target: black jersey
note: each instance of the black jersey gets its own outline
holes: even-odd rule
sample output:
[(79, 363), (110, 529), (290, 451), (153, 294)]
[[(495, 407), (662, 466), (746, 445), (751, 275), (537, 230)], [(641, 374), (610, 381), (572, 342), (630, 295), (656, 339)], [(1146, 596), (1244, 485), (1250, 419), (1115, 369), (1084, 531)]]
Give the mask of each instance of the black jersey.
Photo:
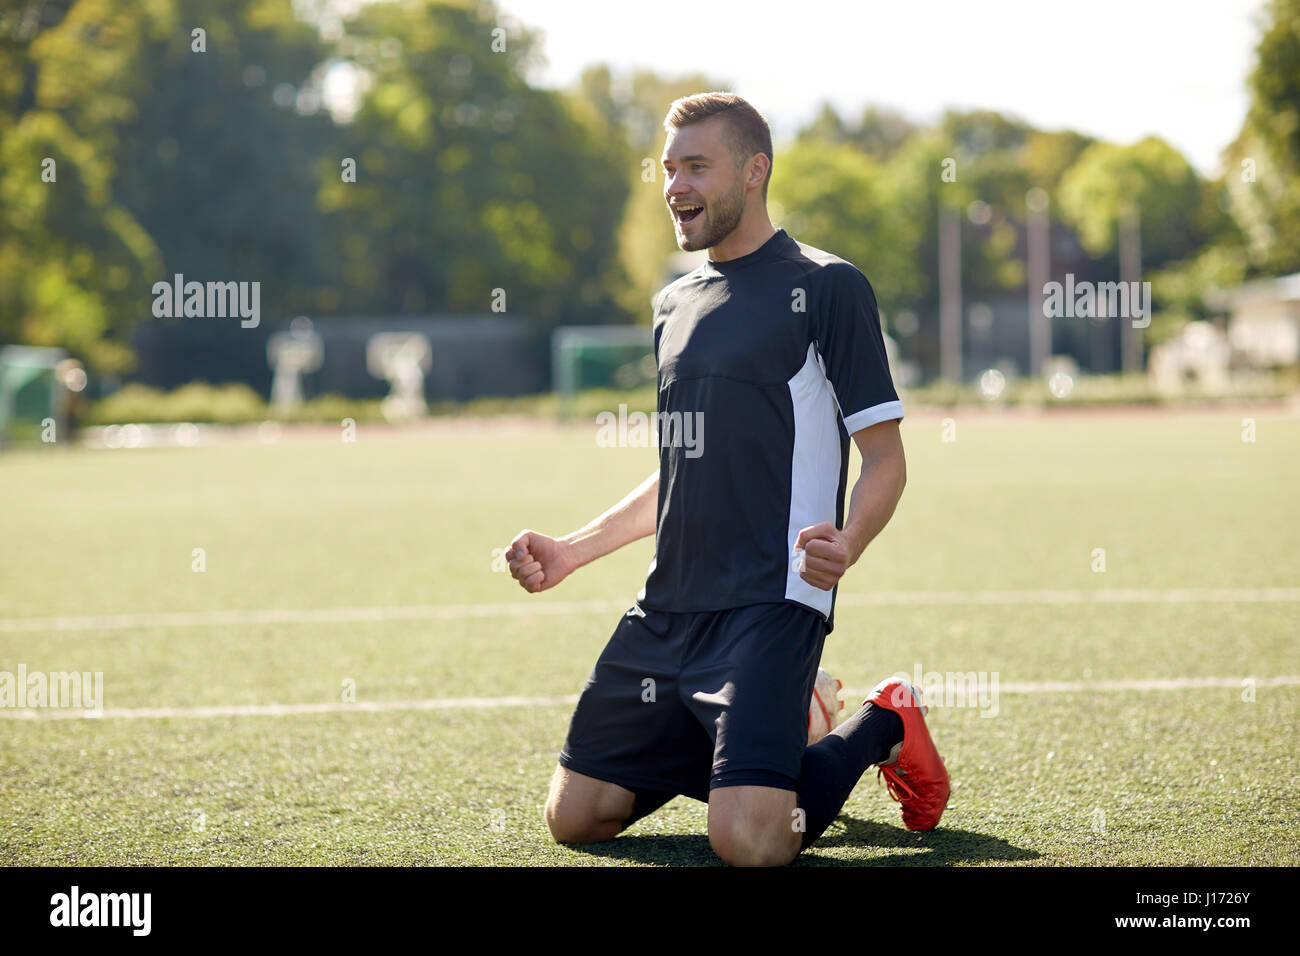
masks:
[(662, 611), (699, 612), (787, 599), (814, 608), (833, 626), (834, 593), (805, 583), (791, 562), (799, 530), (826, 520), (842, 529), (850, 434), (875, 423), (904, 417), (890, 374), (875, 296), (865, 276), (849, 261), (798, 242), (780, 229), (756, 251), (732, 260), (706, 263), (662, 289), (655, 299), (653, 335), (657, 368), (660, 469), (655, 553), (638, 604)]

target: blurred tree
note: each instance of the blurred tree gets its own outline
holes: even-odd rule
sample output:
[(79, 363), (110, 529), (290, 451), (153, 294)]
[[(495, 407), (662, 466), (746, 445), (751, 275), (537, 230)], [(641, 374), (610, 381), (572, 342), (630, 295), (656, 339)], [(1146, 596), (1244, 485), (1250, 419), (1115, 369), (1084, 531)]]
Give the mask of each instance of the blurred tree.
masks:
[[(495, 289), (505, 290), (507, 310), (537, 318), (539, 326), (624, 319), (613, 298), (619, 279), (615, 234), (627, 194), (625, 148), (610, 135), (599, 114), (578, 98), (530, 88), (524, 76), (535, 61), (536, 35), (502, 18), (491, 3), (419, 1), (408, 4), (368, 4), (345, 24), (337, 55), (365, 78), (368, 89), (334, 156), (321, 164), (321, 204), (331, 215), (330, 251), (340, 308), (373, 312), (490, 311)], [(345, 156), (357, 157), (356, 183), (342, 181), (337, 163)]]
[[(147, 230), (162, 250), (166, 280), (178, 272), (193, 280), (259, 281), (264, 321), (277, 319), (317, 307), (316, 290), (328, 272), (322, 260), (323, 218), (316, 208), (316, 158), (330, 150), (336, 130), (321, 102), (320, 68), (328, 52), (315, 27), (296, 18), (293, 0), (153, 0), (172, 27), (142, 47), (132, 66), (133, 110), (117, 130), (119, 166), (114, 193)], [(206, 30), (206, 53), (192, 51), (191, 29)], [(226, 331), (210, 324), (192, 332), (210, 339)], [(258, 367), (265, 365), (264, 355), (255, 356)]]
[(987, 153), (1004, 150), (1016, 150), (1024, 146), (1033, 129), (1028, 124), (993, 110), (960, 111), (950, 110), (945, 113), (938, 127), (939, 132), (966, 162), (972, 162)]
[(894, 290), (888, 280), (881, 296), (894, 308), (936, 308), (937, 296), (938, 216), (941, 201), (963, 215), (963, 279), (967, 293), (980, 297), (1014, 289), (1025, 281), (1023, 262), (1017, 254), (1024, 216), (1024, 194), (1032, 182), (1025, 157), (1032, 141), (1041, 152), (1044, 144), (1032, 140), (1038, 132), (1022, 122), (988, 110), (968, 112), (948, 111), (935, 129), (923, 131), (893, 111), (868, 106), (855, 127), (844, 124), (828, 104), (815, 121), (800, 131), (798, 142), (811, 149), (814, 143), (849, 143), (862, 152), (885, 161), (874, 173), (889, 181), (884, 193), (892, 205), (891, 215), (908, 220), (909, 248), (917, 260)]
[(76, 3), (30, 1), (0, 13), (0, 165), (6, 172), (0, 183), (0, 339), (67, 348), (94, 369), (123, 372), (133, 359), (121, 336), (147, 305), (149, 284), (161, 274), (161, 255), (148, 233), (114, 195), (112, 185), (117, 169), (115, 127), (132, 113), (133, 68), (143, 46), (166, 29), (165, 22), (144, 16), (127, 0), (82, 0)]
[(1021, 238), (1026, 217), (1025, 196), (1032, 183), (1023, 155), (1024, 147), (991, 150), (966, 165), (966, 187), (975, 198), (964, 208), (963, 237), (963, 271), (964, 293), (973, 299), (995, 296), (1023, 287), (1027, 279)]
[(1063, 176), (1087, 148), (1095, 142), (1093, 138), (1068, 130), (1056, 132), (1033, 130), (1027, 135), (1024, 146), (1023, 159), (1030, 183), (1051, 193), (1057, 189)]
[(1246, 277), (1248, 263), (1244, 245), (1238, 236), (1238, 242), (1223, 241), (1207, 246), (1188, 259), (1149, 273), (1153, 297), (1161, 306), (1154, 311), (1151, 325), (1144, 338), (1150, 343), (1158, 343), (1173, 336), (1189, 321), (1215, 319), (1221, 308), (1210, 293), (1237, 285)]
[[(196, 378), (216, 382), (240, 380), (264, 390), (271, 384), (264, 343), (273, 323), (331, 305), (320, 293), (330, 272), (324, 255), (325, 219), (317, 208), (317, 158), (329, 154), (338, 132), (322, 105), (321, 76), (328, 51), (315, 25), (298, 19), (294, 0), (170, 0), (168, 18), (177, 26), (145, 46), (133, 67), (135, 110), (118, 129), (119, 170), (114, 191), (159, 244), (165, 262), (159, 280), (182, 274), (189, 281), (258, 281), (263, 327), (248, 331), (228, 322), (170, 318), (143, 331), (137, 341), (151, 359), (161, 351), (171, 360), (150, 362), (140, 370), (155, 384), (171, 388)], [(194, 50), (192, 29), (204, 29), (206, 52)]]
[(833, 253), (855, 264), (870, 279), (883, 312), (915, 298), (922, 290), (918, 246), (923, 233), (920, 222), (899, 213), (903, 203), (898, 180), (886, 176), (882, 165), (855, 146), (804, 139), (781, 151), (770, 192), (771, 214), (797, 240)]
[(1272, 0), (1268, 7), (1268, 23), (1256, 50), (1256, 64), (1249, 78), (1251, 105), (1239, 137), (1226, 151), (1226, 182), (1231, 198), (1231, 209), (1244, 234), (1253, 273), (1277, 275), (1300, 271), (1300, 0)]
[(864, 108), (856, 124), (847, 124), (829, 103), (824, 103), (815, 119), (800, 129), (795, 141), (814, 141), (852, 144), (865, 153), (878, 159), (886, 160), (919, 131), (919, 127), (898, 112), (884, 107), (870, 105)]
[(1241, 277), (1235, 266), (1242, 258), (1229, 251), (1237, 236), (1232, 219), (1225, 213), (1219, 184), (1204, 180), (1177, 150), (1154, 136), (1127, 147), (1102, 142), (1090, 145), (1062, 178), (1058, 199), (1062, 217), (1076, 229), (1086, 251), (1101, 264), (1100, 272), (1108, 279), (1119, 277), (1119, 235), (1124, 218), (1132, 208), (1138, 211), (1142, 277), (1151, 282), (1154, 307), (1150, 325), (1141, 333), (1148, 347), (1172, 337), (1188, 320), (1205, 317), (1205, 293), (1214, 282), (1233, 282)]
[[(939, 293), (939, 221), (941, 208), (951, 209), (962, 216), (977, 197), (972, 188), (971, 169), (958, 154), (953, 143), (940, 131), (932, 129), (910, 139), (891, 159), (885, 168), (896, 202), (891, 214), (909, 229), (915, 271), (910, 296), (882, 305), (887, 331), (895, 331), (894, 314), (904, 308), (914, 313), (919, 320), (918, 331), (907, 338), (906, 355), (929, 370), (937, 370), (939, 362), (938, 319)], [(880, 279), (875, 272), (866, 270), (874, 285)], [(969, 279), (970, 271), (963, 267), (963, 281)], [(969, 230), (963, 228), (963, 240), (969, 239)]]
[(1100, 143), (1089, 146), (1062, 179), (1058, 196), (1063, 218), (1077, 229), (1086, 249), (1095, 257), (1109, 256), (1117, 247), (1120, 222), (1130, 207), (1138, 209), (1142, 226), (1142, 260), (1145, 267), (1156, 267), (1189, 256), (1227, 226), (1212, 184), (1205, 182), (1177, 150), (1154, 136), (1129, 146)]
[[(122, 371), (133, 361), (123, 339), (135, 322), (150, 315), (152, 284), (180, 272), (191, 280), (260, 281), (263, 319), (307, 308), (323, 271), (319, 255), (320, 218), (315, 209), (314, 158), (324, 150), (334, 126), (318, 110), (319, 96), (309, 78), (326, 53), (314, 27), (296, 20), (291, 0), (246, 0), (236, 5), (213, 0), (78, 0), (68, 4), (31, 2), (0, 20), (0, 94), (7, 97), (0, 115), (0, 150), (6, 170), (31, 170), (31, 174), (5, 177), (0, 248), (0, 280), (0, 332), (33, 343), (63, 344), (103, 371)], [(184, 330), (208, 353), (219, 339), (260, 370), (265, 356), (217, 324), (191, 321)], [(57, 182), (41, 181), (42, 157), (56, 160)], [(191, 32), (204, 30), (201, 46)]]
[(852, 131), (851, 140), (863, 151), (882, 160), (887, 160), (920, 131), (920, 127), (908, 120), (900, 112), (877, 106), (869, 106), (864, 109)]
[(796, 133), (796, 142), (809, 141), (840, 144), (849, 142), (852, 138), (849, 129), (831, 103), (823, 102), (815, 118)]

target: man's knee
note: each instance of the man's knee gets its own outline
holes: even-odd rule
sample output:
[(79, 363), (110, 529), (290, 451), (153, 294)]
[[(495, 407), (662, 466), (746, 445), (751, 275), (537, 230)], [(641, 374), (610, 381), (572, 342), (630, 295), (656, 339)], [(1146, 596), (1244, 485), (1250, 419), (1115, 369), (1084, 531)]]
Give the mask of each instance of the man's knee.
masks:
[(749, 825), (715, 824), (711, 823), (709, 829), (710, 843), (716, 854), (728, 865), (739, 867), (760, 867), (783, 866), (791, 862), (800, 851), (800, 841), (797, 834), (791, 831), (788, 824), (783, 825), (769, 824), (761, 826)]
[(623, 829), (624, 822), (631, 813), (634, 796), (631, 792), (617, 785), (572, 772), (561, 766), (557, 768), (552, 780), (544, 812), (544, 818), (553, 839), (562, 844), (587, 844), (611, 839)]
[(781, 866), (790, 863), (801, 849), (801, 833), (798, 825), (801, 812), (794, 806), (796, 798), (793, 792), (786, 792), (764, 787), (715, 788), (710, 795), (709, 824), (710, 844), (719, 857), (730, 866)]
[(552, 838), (559, 844), (584, 844), (604, 841), (610, 839), (618, 833), (622, 826), (611, 826), (611, 821), (600, 821), (584, 808), (577, 807), (570, 803), (548, 801), (545, 810), (545, 821)]

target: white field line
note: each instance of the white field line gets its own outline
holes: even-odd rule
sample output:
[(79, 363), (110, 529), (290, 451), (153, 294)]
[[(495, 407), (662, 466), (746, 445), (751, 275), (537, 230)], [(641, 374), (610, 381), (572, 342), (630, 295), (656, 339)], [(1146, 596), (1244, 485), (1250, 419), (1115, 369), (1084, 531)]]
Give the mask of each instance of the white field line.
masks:
[[(251, 624), (344, 623), (410, 620), (454, 620), (624, 612), (630, 607), (630, 602), (602, 600), (587, 601), (442, 605), (419, 605), (181, 612), (0, 619), (0, 633), (63, 631), (103, 631), (148, 628), (172, 628)], [(1300, 602), (1300, 587), (1262, 588), (1102, 589), (983, 590), (969, 591), (884, 591), (840, 596), (837, 604), (842, 607), (880, 606), (981, 605), (1041, 605), (1191, 603), (1273, 603)]]
[(849, 606), (890, 605), (956, 605), (969, 604), (1002, 605), (1137, 604), (1162, 603), (1263, 603), (1300, 602), (1300, 587), (1270, 587), (1263, 588), (1104, 589), (1049, 589), (950, 591), (895, 591), (842, 596), (836, 602)]
[[(1083, 681), (999, 682), (997, 688), (998, 693), (1029, 694), (1084, 692), (1102, 693), (1168, 691), (1195, 689), (1242, 689), (1246, 680), (1252, 681), (1255, 687), (1279, 687), (1300, 686), (1300, 676), (1283, 676), (1256, 678), (1247, 676), (1238, 677), (1162, 678)], [(871, 689), (841, 689), (841, 695), (846, 701), (861, 700), (870, 693)], [(969, 684), (960, 682), (963, 687)]]
[(319, 703), (244, 705), (216, 705), (187, 708), (173, 707), (143, 708), (106, 708), (99, 714), (73, 709), (0, 709), (0, 718), (25, 719), (57, 719), (62, 718), (115, 719), (209, 718), (255, 716), (286, 716), (343, 712), (428, 711), (452, 709), (479, 709), (505, 707), (538, 707), (576, 704), (577, 695), (538, 697), (509, 696), (493, 698), (453, 698), (346, 703)]
[(41, 618), (22, 618), (0, 619), (0, 633), (44, 631), (114, 630), (161, 627), (168, 628), (250, 624), (307, 624), (374, 622), (409, 620), (464, 620), (478, 618), (516, 617), (626, 611), (629, 606), (625, 602), (587, 601), (578, 602), (387, 606), (158, 613)]
[[(322, 703), (139, 708), (105, 708), (100, 715), (72, 709), (0, 709), (0, 719), (34, 720), (55, 719), (126, 719), (207, 718), (262, 716), (272, 717), (345, 712), (434, 711), (438, 710), (570, 706), (577, 702), (577, 695), (543, 697), (454, 698), (346, 703)], [(999, 692), (1026, 694), (1070, 692), (1098, 692), (1102, 693), (1200, 689), (1241, 689), (1246, 678), (1224, 677), (1122, 680), (1000, 683)], [(1300, 676), (1253, 678), (1256, 687), (1300, 687)], [(840, 692), (847, 703), (865, 697), (870, 690), (847, 689)]]

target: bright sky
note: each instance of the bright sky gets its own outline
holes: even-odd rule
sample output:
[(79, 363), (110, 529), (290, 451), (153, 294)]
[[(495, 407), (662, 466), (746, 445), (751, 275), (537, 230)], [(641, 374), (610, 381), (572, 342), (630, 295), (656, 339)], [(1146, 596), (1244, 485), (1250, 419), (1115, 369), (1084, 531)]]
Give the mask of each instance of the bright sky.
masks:
[(669, 76), (702, 71), (751, 101), (768, 119), (778, 142), (790, 137), (827, 99), (850, 120), (869, 102), (889, 106), (918, 121), (932, 121), (946, 108), (992, 108), (1019, 116), (1045, 129), (1071, 128), (1124, 144), (1154, 133), (1175, 145), (1205, 174), (1215, 172), (1221, 150), (1236, 136), (1248, 106), (1247, 82), (1265, 0), (1091, 0), (1081, 3), (1046, 0), (918, 0), (884, 3), (874, 0), (808, 0), (775, 4), (769, 0), (699, 0), (686, 4), (640, 4), (609, 0), (499, 0), (502, 11), (543, 32), (547, 66), (529, 78), (539, 85), (558, 87), (574, 84), (585, 65), (603, 61), (617, 72), (645, 67)]

